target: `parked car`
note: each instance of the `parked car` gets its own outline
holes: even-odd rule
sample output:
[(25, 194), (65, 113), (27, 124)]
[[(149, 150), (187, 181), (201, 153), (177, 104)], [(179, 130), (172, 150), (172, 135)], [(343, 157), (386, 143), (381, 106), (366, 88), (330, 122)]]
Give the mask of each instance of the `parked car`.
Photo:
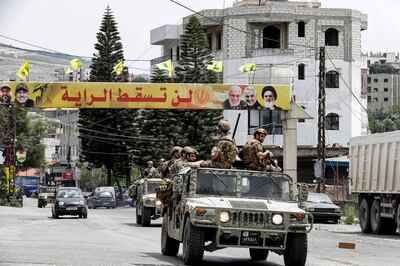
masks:
[(113, 191), (108, 191), (102, 190), (104, 191), (95, 191), (92, 196), (88, 197), (88, 208), (91, 209), (91, 208), (95, 209), (98, 207), (114, 208), (112, 209), (116, 208), (116, 203), (115, 194), (111, 192)]
[(341, 217), (341, 207), (334, 204), (328, 195), (323, 193), (309, 193), (307, 200), (301, 203), (300, 207), (309, 212), (313, 215), (315, 221), (332, 221), (337, 224)]
[(88, 213), (87, 210), (87, 206), (81, 189), (76, 187), (64, 187), (56, 190), (55, 195), (55, 202), (52, 206), (52, 217), (56, 219), (63, 215), (76, 215), (80, 218), (87, 218)]

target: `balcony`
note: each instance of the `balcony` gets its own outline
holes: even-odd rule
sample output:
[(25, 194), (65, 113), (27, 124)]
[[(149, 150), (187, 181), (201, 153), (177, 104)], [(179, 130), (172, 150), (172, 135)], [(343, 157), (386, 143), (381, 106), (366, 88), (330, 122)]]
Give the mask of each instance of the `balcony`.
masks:
[(180, 39), (180, 35), (182, 34), (182, 25), (164, 25), (162, 26), (152, 30), (150, 33), (150, 43), (153, 45), (164, 45), (170, 42), (175, 40), (175, 41)]

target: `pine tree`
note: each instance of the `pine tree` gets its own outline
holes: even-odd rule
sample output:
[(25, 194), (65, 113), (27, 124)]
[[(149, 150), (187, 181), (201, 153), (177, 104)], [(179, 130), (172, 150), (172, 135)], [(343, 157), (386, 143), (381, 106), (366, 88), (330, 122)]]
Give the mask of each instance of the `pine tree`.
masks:
[[(107, 170), (107, 184), (112, 185), (112, 173), (119, 185), (119, 177), (125, 175), (128, 181), (129, 177), (130, 161), (127, 142), (135, 141), (126, 132), (132, 131), (133, 118), (136, 116), (137, 110), (99, 109), (94, 110), (88, 109), (80, 109), (79, 127), (81, 142), (81, 161), (87, 162), (96, 167), (106, 166)], [(124, 69), (124, 73), (118, 77), (113, 71), (113, 67), (121, 60), (124, 60), (123, 49), (116, 23), (112, 11), (108, 5), (101, 23), (100, 30), (97, 34), (97, 42), (94, 47), (97, 51), (92, 58), (90, 81), (95, 82), (126, 82), (128, 78), (127, 68)]]
[(168, 78), (166, 74), (165, 70), (158, 69), (157, 66), (153, 71), (151, 77), (151, 83), (164, 83), (168, 82)]

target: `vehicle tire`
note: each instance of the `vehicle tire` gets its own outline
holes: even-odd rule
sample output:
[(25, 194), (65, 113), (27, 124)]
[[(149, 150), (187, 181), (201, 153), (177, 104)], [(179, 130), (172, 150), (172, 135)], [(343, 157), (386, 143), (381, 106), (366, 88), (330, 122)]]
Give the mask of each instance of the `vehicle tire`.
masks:
[(358, 212), (359, 220), (361, 229), (363, 233), (371, 233), (372, 229), (371, 229), (370, 210), (370, 206), (367, 199), (363, 199), (360, 204)]
[(59, 219), (59, 216), (57, 212), (55, 210), (54, 215), (55, 220), (56, 219)]
[(82, 215), (84, 219), (87, 219), (88, 215), (86, 211), (83, 215)]
[(110, 207), (107, 207), (108, 210)]
[(80, 214), (78, 215), (80, 219), (84, 217), (82, 216), (84, 215)]
[(166, 215), (163, 219), (161, 234), (161, 251), (163, 255), (168, 256), (175, 256), (178, 254), (180, 242), (168, 236), (168, 218)]
[(183, 260), (185, 265), (197, 264), (202, 261), (204, 253), (204, 249), (205, 235), (204, 230), (201, 228), (195, 227), (190, 223), (190, 219), (186, 219), (184, 226), (183, 245)]
[(250, 248), (249, 251), (251, 259), (251, 260), (256, 261), (265, 261), (267, 259), (269, 251), (268, 249), (254, 249)]
[(88, 208), (91, 209), (92, 208), (91, 203), (88, 203)]
[(40, 200), (38, 200), (38, 208), (42, 208), (42, 201)]
[(288, 233), (287, 237), (285, 255), (284, 253), (284, 258), (285, 266), (304, 266), (306, 262), (307, 254), (308, 241), (307, 240), (307, 234), (305, 233)]
[(372, 232), (374, 234), (382, 234), (384, 231), (384, 222), (381, 216), (380, 215), (380, 201), (376, 199), (375, 199), (372, 204), (371, 206), (370, 215), (370, 220)]
[(96, 209), (97, 208), (94, 202), (92, 205), (93, 209)]
[(138, 208), (136, 205), (136, 224), (141, 225), (142, 223), (142, 216), (138, 214)]
[(151, 208), (143, 207), (142, 224), (145, 227), (150, 226), (151, 220)]

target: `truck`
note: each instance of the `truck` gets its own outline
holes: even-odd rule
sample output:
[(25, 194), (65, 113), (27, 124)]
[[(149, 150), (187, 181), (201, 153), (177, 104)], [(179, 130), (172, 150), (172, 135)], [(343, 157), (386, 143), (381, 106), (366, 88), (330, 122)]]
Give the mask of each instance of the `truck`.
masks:
[(137, 188), (136, 201), (136, 223), (145, 227), (150, 226), (151, 220), (155, 220), (161, 217), (161, 201), (158, 200), (156, 196), (156, 188), (161, 184), (161, 179), (157, 178), (144, 178), (139, 181)]
[(56, 188), (54, 187), (43, 186), (39, 186), (38, 191), (38, 208), (42, 208), (46, 206), (46, 205), (50, 203), (54, 203), (54, 197)]
[(400, 229), (400, 131), (389, 132), (351, 138), (349, 150), (349, 175), (351, 182), (352, 193), (358, 198), (358, 210), (359, 222), (362, 232), (376, 234), (395, 234), (397, 229)]
[(163, 207), (163, 217), (161, 239), (161, 254), (168, 256), (176, 256), (181, 242), (183, 246), (183, 260), (186, 265), (195, 265), (201, 262), (205, 251), (211, 252), (225, 248), (245, 248), (249, 250), (250, 258), (254, 261), (266, 261), (269, 250), (283, 256), (285, 265), (305, 265), (307, 254), (307, 242), (308, 234), (312, 228), (312, 215), (299, 207), (299, 200), (306, 200), (308, 192), (308, 186), (304, 184), (300, 186), (299, 193), (295, 195), (292, 179), (286, 174), (230, 169), (202, 168), (188, 167), (181, 170), (175, 180), (183, 180), (178, 182), (174, 181), (174, 186), (181, 186), (177, 190), (182, 192), (178, 201), (174, 199), (172, 204)]

